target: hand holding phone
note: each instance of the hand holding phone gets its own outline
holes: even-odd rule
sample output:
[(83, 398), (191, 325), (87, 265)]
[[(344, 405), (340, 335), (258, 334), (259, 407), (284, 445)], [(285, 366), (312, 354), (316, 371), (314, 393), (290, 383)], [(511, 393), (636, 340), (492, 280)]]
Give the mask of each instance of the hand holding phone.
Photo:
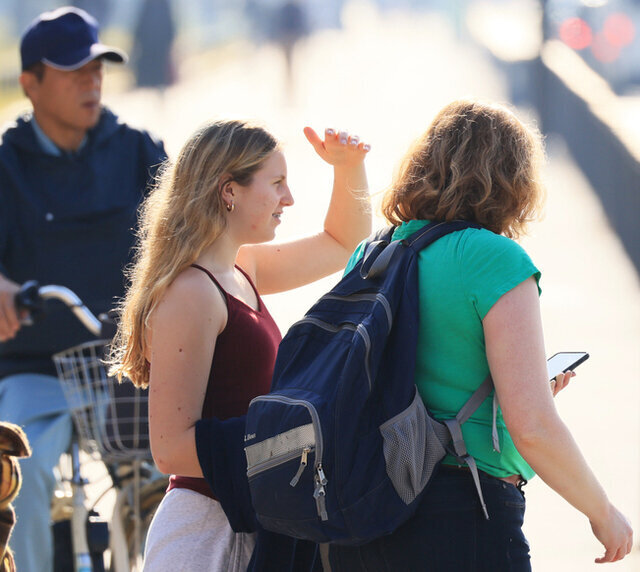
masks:
[(579, 365), (589, 358), (589, 354), (586, 352), (559, 352), (550, 357), (547, 361), (548, 375), (550, 380), (554, 380), (557, 375), (561, 373), (574, 370)]

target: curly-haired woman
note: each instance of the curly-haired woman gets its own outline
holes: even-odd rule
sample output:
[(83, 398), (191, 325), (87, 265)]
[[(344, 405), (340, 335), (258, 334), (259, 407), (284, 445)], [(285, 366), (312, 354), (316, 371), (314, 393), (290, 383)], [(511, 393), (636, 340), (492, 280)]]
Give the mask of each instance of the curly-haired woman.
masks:
[[(543, 151), (540, 135), (503, 106), (461, 99), (446, 106), (406, 156), (398, 177), (383, 198), (383, 214), (396, 228), (393, 239), (404, 239), (430, 221), (472, 220), (483, 226), (449, 234), (419, 253), (420, 323), (415, 381), (426, 406), (438, 420), (452, 419), (490, 371), (500, 407), (496, 415), (497, 443), (493, 437), (493, 398), (488, 398), (462, 428), (468, 452), (476, 461), (490, 519), (485, 518), (470, 472), (449, 455), (428, 488), (415, 516), (392, 534), (361, 547), (331, 546), (332, 571), (425, 570), (432, 572), (530, 571), (529, 546), (521, 530), (525, 507), (522, 487), (535, 473), (589, 519), (594, 533), (607, 552), (596, 562), (621, 560), (632, 548), (632, 531), (627, 521), (609, 501), (554, 407), (553, 396), (568, 383), (571, 373), (559, 376), (549, 387), (539, 303), (539, 272), (525, 251), (514, 240), (535, 216), (543, 197), (540, 173)], [(360, 247), (351, 259), (348, 269), (363, 254)]]

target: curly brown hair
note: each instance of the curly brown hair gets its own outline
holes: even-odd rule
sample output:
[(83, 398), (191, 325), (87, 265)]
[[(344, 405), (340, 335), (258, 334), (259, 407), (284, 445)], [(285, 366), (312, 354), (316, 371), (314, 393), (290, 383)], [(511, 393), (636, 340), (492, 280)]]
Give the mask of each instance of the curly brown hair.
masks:
[(541, 205), (544, 193), (540, 177), (540, 169), (544, 155), (542, 139), (536, 128), (525, 126), (507, 107), (471, 100), (456, 100), (441, 110), (423, 136), (417, 141), (404, 158), (399, 174), (384, 196), (382, 202), (382, 213), (394, 226), (413, 219), (449, 221), (459, 219), (476, 221), (495, 233), (515, 238), (525, 231), (527, 223), (536, 218)]

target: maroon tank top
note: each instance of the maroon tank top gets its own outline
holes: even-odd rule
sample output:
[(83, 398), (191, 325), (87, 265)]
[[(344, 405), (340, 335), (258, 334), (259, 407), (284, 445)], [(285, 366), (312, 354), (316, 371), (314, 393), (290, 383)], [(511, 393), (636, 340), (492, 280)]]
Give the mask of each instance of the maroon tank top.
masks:
[[(266, 308), (251, 279), (240, 267), (236, 266), (249, 282), (257, 297), (258, 309), (254, 309), (225, 291), (213, 275), (203, 267), (193, 264), (192, 266), (206, 273), (224, 296), (228, 313), (227, 324), (217, 338), (202, 411), (202, 418), (215, 417), (221, 419), (244, 415), (247, 411), (249, 402), (255, 397), (269, 392), (278, 346), (281, 340), (281, 334), (278, 327)], [(187, 488), (210, 497), (215, 498), (205, 479), (171, 475), (168, 490), (175, 488)]]

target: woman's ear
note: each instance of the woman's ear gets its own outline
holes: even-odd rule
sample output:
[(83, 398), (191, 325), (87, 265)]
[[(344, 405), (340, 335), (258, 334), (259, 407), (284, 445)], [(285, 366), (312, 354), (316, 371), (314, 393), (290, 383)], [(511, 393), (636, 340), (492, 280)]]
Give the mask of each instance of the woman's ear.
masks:
[(225, 175), (221, 180), (220, 187), (222, 199), (229, 203), (234, 197), (234, 190), (233, 186), (234, 182), (231, 175)]
[(234, 187), (235, 183), (230, 175), (226, 175), (228, 176), (223, 177), (220, 184), (220, 193), (222, 201), (225, 205), (226, 209), (229, 213), (233, 212), (235, 207), (234, 194)]

